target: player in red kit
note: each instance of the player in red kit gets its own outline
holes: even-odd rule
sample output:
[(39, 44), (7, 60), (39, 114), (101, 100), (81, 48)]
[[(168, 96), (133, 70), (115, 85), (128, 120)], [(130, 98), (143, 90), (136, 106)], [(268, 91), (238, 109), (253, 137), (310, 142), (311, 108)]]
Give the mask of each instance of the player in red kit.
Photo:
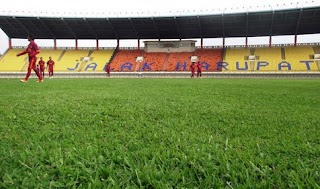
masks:
[(38, 82), (43, 82), (43, 81), (39, 72), (36, 68), (36, 59), (37, 61), (36, 55), (40, 53), (40, 51), (37, 45), (34, 41), (34, 37), (32, 35), (28, 35), (28, 41), (30, 41), (30, 42), (26, 50), (18, 54), (17, 53), (17, 57), (28, 53), (29, 61), (28, 71), (26, 77), (20, 81), (23, 82), (27, 82), (28, 79), (31, 74), (31, 70), (33, 69), (37, 75), (39, 79)]
[(52, 59), (53, 58), (49, 57), (49, 62), (48, 60), (47, 65), (49, 74), (49, 78), (50, 80), (53, 76), (53, 70), (55, 63)]
[(197, 65), (197, 79), (200, 75), (200, 79), (202, 76), (202, 68), (200, 62), (198, 62)]
[(110, 69), (110, 63), (107, 63), (106, 66), (106, 72), (108, 77), (110, 77), (110, 71), (111, 67)]
[(193, 61), (190, 67), (191, 69), (191, 75), (192, 73), (191, 78), (194, 78), (195, 70), (195, 65)]
[(40, 74), (42, 77), (43, 78), (44, 78), (45, 64), (45, 63), (42, 58), (41, 56), (40, 58), (40, 62), (39, 60), (38, 65), (40, 65)]

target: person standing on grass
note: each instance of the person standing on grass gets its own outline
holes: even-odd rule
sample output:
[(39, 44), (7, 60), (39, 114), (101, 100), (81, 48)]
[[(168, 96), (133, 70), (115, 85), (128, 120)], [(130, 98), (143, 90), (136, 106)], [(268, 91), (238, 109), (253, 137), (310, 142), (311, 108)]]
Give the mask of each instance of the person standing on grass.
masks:
[(194, 78), (195, 70), (195, 64), (193, 61), (190, 67), (191, 71), (191, 78)]
[(55, 63), (52, 59), (53, 58), (49, 57), (49, 61), (47, 63), (48, 71), (49, 75), (49, 79), (53, 78), (53, 73), (54, 71), (53, 70)]
[(110, 64), (111, 63), (107, 62), (106, 67), (106, 71), (107, 77), (110, 77), (110, 71), (111, 67), (110, 69)]
[(45, 63), (42, 58), (41, 56), (40, 58), (40, 62), (39, 60), (38, 64), (40, 67), (40, 74), (42, 77), (43, 78), (44, 78), (45, 64)]
[(20, 81), (23, 82), (27, 82), (27, 81), (31, 74), (31, 70), (35, 70), (34, 71), (37, 75), (39, 79), (37, 82), (43, 82), (43, 80), (39, 72), (36, 68), (36, 62), (37, 60), (36, 55), (40, 53), (40, 51), (37, 45), (34, 41), (34, 37), (32, 35), (28, 35), (28, 41), (30, 41), (30, 42), (26, 50), (16, 55), (17, 57), (28, 53), (29, 61), (28, 71), (26, 77)]
[(197, 65), (197, 78), (201, 77), (200, 78), (203, 76), (202, 75), (202, 68), (200, 62), (198, 62)]

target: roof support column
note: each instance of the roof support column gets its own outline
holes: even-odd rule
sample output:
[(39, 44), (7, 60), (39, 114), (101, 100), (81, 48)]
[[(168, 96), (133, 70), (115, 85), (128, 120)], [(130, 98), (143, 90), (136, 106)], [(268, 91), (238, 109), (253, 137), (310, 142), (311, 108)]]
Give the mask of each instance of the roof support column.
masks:
[(272, 36), (269, 36), (269, 48), (271, 48), (272, 44)]
[(246, 37), (245, 40), (245, 47), (247, 50), (248, 46), (248, 37)]
[(54, 39), (54, 50), (58, 49), (57, 48), (56, 39)]
[(100, 40), (96, 39), (96, 50), (99, 50), (99, 41)]
[(76, 39), (75, 42), (75, 49), (78, 50), (78, 39)]
[(138, 39), (138, 50), (140, 50), (140, 39)]
[(201, 38), (201, 49), (203, 49), (203, 38)]
[(12, 41), (10, 37), (9, 40), (9, 49), (12, 49)]
[(225, 37), (223, 37), (223, 50), (225, 47)]
[[(297, 23), (295, 34), (294, 43), (294, 47), (298, 46), (297, 45), (297, 34), (299, 33), (300, 25), (302, 14), (303, 9), (301, 7), (300, 12)], [(315, 12), (314, 14), (316, 14)]]
[(119, 48), (120, 44), (120, 40), (118, 38), (117, 40), (117, 48)]
[(247, 11), (246, 18), (246, 32), (245, 45), (246, 50), (248, 47), (248, 28), (249, 24), (248, 20), (249, 22), (248, 14), (249, 14)]

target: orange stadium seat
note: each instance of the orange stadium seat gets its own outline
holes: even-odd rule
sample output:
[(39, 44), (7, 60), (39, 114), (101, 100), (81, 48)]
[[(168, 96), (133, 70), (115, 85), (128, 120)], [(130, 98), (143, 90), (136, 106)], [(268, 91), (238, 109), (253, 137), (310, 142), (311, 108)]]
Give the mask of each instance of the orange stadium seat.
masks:
[(139, 55), (140, 57), (141, 51), (139, 50), (123, 50), (119, 49), (111, 62), (111, 67), (113, 70), (114, 71), (135, 71), (136, 69), (136, 64), (137, 66), (136, 59)]
[(197, 55), (200, 62), (201, 63), (207, 63), (208, 65), (207, 67), (203, 65), (204, 69), (201, 70), (204, 71), (220, 71), (218, 70), (217, 70), (217, 66), (218, 62), (222, 62), (222, 49), (199, 49), (196, 51), (196, 55)]
[(190, 70), (191, 60), (191, 56), (195, 55), (194, 54), (194, 52), (181, 52), (177, 53), (170, 53), (170, 54), (165, 70), (168, 71), (185, 71)]
[[(139, 70), (145, 71), (162, 71), (163, 69), (167, 54), (167, 53), (160, 52), (158, 53), (144, 53), (143, 58), (144, 56), (144, 60), (143, 62), (139, 64)], [(151, 68), (151, 70), (148, 69)], [(148, 65), (145, 65), (146, 64)], [(143, 67), (143, 70), (142, 69)]]

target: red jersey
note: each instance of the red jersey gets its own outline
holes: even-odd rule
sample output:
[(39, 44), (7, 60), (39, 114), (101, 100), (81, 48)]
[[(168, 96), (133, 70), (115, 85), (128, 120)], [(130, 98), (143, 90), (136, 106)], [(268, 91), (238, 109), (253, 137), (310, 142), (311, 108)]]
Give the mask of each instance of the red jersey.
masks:
[(45, 62), (42, 60), (41, 60), (37, 63), (40, 65), (40, 69), (43, 70), (44, 68)]
[(190, 70), (194, 72), (195, 70), (195, 65), (193, 64), (191, 64), (190, 68), (192, 69)]
[(48, 66), (49, 70), (53, 70), (53, 67), (55, 63), (53, 60), (49, 60), (47, 63), (47, 68)]
[(202, 66), (201, 68), (201, 64), (197, 64), (197, 68), (198, 72), (200, 71), (201, 73)]
[(36, 57), (37, 54), (41, 52), (40, 51), (37, 45), (34, 41), (31, 41), (28, 46), (26, 50), (18, 54), (17, 56), (20, 56), (25, 54), (28, 53), (29, 59), (30, 60)]
[(110, 71), (110, 66), (109, 63), (106, 67), (106, 71)]

